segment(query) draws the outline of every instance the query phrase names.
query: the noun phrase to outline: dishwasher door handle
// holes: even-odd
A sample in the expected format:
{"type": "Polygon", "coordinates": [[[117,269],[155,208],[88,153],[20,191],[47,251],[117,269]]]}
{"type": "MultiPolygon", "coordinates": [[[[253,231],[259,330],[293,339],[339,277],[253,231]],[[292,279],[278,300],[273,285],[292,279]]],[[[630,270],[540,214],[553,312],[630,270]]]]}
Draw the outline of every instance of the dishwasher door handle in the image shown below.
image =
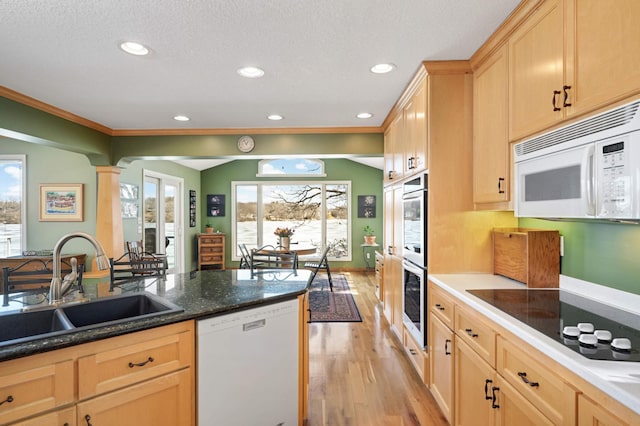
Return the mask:
{"type": "Polygon", "coordinates": [[[254,321],[253,321],[242,325],[243,332],[250,331],[261,328],[266,326],[266,319],[262,319],[254,321]]]}

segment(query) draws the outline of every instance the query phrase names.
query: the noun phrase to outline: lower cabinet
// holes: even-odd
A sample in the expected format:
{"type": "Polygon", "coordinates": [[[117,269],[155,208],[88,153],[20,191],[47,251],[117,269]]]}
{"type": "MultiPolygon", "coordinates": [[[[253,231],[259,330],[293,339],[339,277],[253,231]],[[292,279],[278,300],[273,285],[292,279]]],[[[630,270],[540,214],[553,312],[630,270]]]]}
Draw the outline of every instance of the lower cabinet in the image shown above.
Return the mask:
{"type": "Polygon", "coordinates": [[[463,426],[488,425],[508,426],[512,425],[605,426],[628,426],[640,424],[640,416],[526,343],[440,287],[429,282],[429,298],[431,305],[429,321],[430,361],[430,391],[450,424],[463,426]]]}
{"type": "Polygon", "coordinates": [[[99,425],[140,426],[172,425],[187,426],[195,424],[194,371],[194,321],[179,323],[137,332],[0,363],[0,395],[6,396],[7,402],[0,405],[0,424],[27,426],[38,425],[95,426],[99,425]]]}
{"type": "Polygon", "coordinates": [[[79,426],[102,425],[121,425],[152,426],[163,425],[190,426],[194,424],[193,418],[190,414],[192,410],[191,390],[192,384],[190,369],[186,369],[172,373],[131,386],[79,403],[77,407],[79,426]]]}
{"type": "Polygon", "coordinates": [[[430,390],[434,398],[438,404],[447,420],[451,423],[452,422],[454,363],[453,365],[454,341],[454,334],[435,314],[430,313],[430,355],[431,359],[430,390]]]}

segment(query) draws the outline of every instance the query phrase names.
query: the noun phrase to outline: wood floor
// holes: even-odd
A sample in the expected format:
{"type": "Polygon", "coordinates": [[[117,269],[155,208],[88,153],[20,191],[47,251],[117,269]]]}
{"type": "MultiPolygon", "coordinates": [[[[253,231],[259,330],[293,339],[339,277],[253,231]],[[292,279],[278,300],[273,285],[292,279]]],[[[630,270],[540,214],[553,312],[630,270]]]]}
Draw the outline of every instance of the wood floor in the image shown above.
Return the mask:
{"type": "Polygon", "coordinates": [[[405,356],[400,342],[390,330],[374,292],[374,274],[345,272],[364,322],[359,323],[310,323],[310,385],[308,426],[361,426],[448,425],[430,394],[405,356]]]}

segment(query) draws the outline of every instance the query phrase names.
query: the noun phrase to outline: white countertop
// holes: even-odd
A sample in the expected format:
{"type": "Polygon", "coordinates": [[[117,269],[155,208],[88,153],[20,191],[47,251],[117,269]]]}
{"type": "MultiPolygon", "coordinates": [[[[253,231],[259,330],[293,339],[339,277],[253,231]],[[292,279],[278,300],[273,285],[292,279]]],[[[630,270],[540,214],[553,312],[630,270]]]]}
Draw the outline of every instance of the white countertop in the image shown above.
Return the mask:
{"type": "MultiPolygon", "coordinates": [[[[583,378],[640,415],[640,362],[626,362],[591,360],[585,357],[500,310],[467,292],[471,289],[498,289],[527,288],[524,284],[504,277],[488,274],[436,274],[428,276],[430,280],[444,289],[505,329],[517,335],[565,367],[583,378]]],[[[560,275],[560,289],[636,314],[640,314],[640,296],[560,275]]]]}

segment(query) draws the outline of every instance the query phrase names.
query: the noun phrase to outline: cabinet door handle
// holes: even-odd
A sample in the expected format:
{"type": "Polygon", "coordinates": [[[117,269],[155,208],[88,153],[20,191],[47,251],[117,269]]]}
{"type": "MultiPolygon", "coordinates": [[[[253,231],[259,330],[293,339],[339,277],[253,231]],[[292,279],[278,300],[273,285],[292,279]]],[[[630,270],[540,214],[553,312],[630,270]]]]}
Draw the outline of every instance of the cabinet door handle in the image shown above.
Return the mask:
{"type": "Polygon", "coordinates": [[[152,357],[148,357],[148,359],[142,362],[138,363],[129,362],[128,366],[131,368],[144,366],[149,363],[154,361],[154,358],[152,357]]]}
{"type": "Polygon", "coordinates": [[[5,403],[10,403],[14,401],[14,399],[12,395],[9,395],[4,401],[0,402],[0,406],[1,405],[5,403]]]}
{"type": "Polygon", "coordinates": [[[556,99],[557,95],[561,94],[561,91],[554,90],[553,92],[553,96],[552,101],[553,111],[559,111],[562,109],[558,107],[556,105],[556,99]]]}
{"type": "Polygon", "coordinates": [[[496,386],[492,387],[492,408],[496,409],[500,408],[500,405],[496,403],[497,400],[496,391],[498,391],[501,389],[498,387],[494,387],[496,386]]]}
{"type": "Polygon", "coordinates": [[[563,103],[563,107],[568,107],[572,106],[572,104],[567,102],[569,96],[567,91],[572,88],[570,87],[572,86],[565,85],[563,86],[564,98],[563,103]]]}
{"type": "Polygon", "coordinates": [[[469,336],[473,338],[477,338],[478,336],[478,334],[477,333],[473,333],[472,329],[468,329],[470,328],[466,329],[465,330],[465,331],[469,336]]]}
{"type": "Polygon", "coordinates": [[[451,355],[451,352],[449,351],[448,346],[451,342],[450,338],[445,340],[445,344],[444,351],[445,355],[451,355]]]}
{"type": "Polygon", "coordinates": [[[393,179],[393,171],[389,171],[388,174],[388,179],[391,180],[393,179]]]}
{"type": "Polygon", "coordinates": [[[443,311],[445,310],[445,307],[438,303],[436,304],[435,305],[435,306],[438,310],[443,311]]]}
{"type": "Polygon", "coordinates": [[[414,349],[410,348],[412,349],[409,349],[409,351],[411,354],[412,355],[417,355],[417,353],[414,349]]]}
{"type": "Polygon", "coordinates": [[[487,400],[491,400],[492,398],[490,394],[489,396],[489,385],[493,383],[491,379],[486,379],[484,388],[485,398],[487,400]]]}
{"type": "Polygon", "coordinates": [[[504,189],[502,187],[502,183],[503,183],[505,179],[501,177],[499,177],[498,180],[498,193],[502,194],[505,193],[504,189]]]}
{"type": "Polygon", "coordinates": [[[91,416],[87,414],[84,418],[86,422],[87,426],[92,426],[91,421],[90,423],[91,417],[91,416]]]}
{"type": "Polygon", "coordinates": [[[518,372],[517,374],[522,380],[525,384],[527,384],[532,387],[539,387],[539,383],[530,381],[526,376],[527,376],[527,373],[525,372],[518,372]]]}

